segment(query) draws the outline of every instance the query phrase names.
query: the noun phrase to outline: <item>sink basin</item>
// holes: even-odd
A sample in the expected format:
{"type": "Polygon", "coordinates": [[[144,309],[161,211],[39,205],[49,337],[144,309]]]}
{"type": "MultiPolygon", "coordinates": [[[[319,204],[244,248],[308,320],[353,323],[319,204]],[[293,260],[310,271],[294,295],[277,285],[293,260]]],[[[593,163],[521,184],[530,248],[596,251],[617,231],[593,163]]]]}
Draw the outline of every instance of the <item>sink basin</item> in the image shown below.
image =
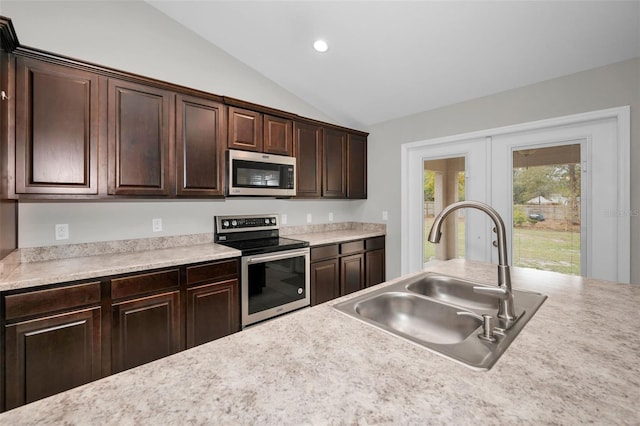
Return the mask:
{"type": "Polygon", "coordinates": [[[490,312],[497,311],[497,305],[496,298],[490,295],[476,293],[473,289],[474,286],[484,286],[480,284],[448,276],[436,274],[428,274],[416,281],[411,283],[406,286],[407,290],[438,300],[472,309],[490,312]]]}
{"type": "Polygon", "coordinates": [[[458,343],[464,340],[480,326],[481,321],[473,317],[456,315],[460,309],[411,294],[398,292],[387,292],[364,300],[355,304],[355,312],[361,316],[372,321],[418,340],[440,344],[449,344],[458,343]]]}
{"type": "Polygon", "coordinates": [[[538,293],[513,289],[513,295],[517,320],[510,323],[496,317],[498,306],[498,299],[490,295],[475,293],[473,287],[487,285],[440,274],[423,272],[336,304],[334,308],[347,315],[386,332],[421,346],[433,352],[477,370],[488,370],[493,366],[543,303],[547,296],[538,293]],[[492,327],[495,333],[496,342],[485,341],[477,337],[483,332],[482,321],[474,316],[457,314],[462,311],[476,315],[489,314],[494,316],[492,327]]]}

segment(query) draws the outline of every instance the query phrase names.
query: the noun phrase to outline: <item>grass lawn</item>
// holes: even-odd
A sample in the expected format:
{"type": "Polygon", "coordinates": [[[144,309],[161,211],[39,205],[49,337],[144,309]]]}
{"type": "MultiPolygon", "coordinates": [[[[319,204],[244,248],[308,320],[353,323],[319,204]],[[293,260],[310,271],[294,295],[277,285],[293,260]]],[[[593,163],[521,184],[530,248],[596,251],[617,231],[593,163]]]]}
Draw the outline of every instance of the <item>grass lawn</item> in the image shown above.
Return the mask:
{"type": "MultiPolygon", "coordinates": [[[[541,229],[532,227],[515,228],[512,241],[513,251],[513,259],[509,259],[511,265],[552,271],[576,275],[580,275],[580,233],[576,232],[541,229]]],[[[426,238],[434,218],[425,218],[424,260],[427,261],[435,256],[435,244],[429,243],[426,238]]],[[[458,226],[458,237],[459,257],[464,257],[464,222],[461,221],[458,226]]]]}
{"type": "Polygon", "coordinates": [[[581,258],[580,249],[580,232],[539,229],[532,228],[515,228],[513,238],[513,265],[577,275],[579,275],[581,258]]]}

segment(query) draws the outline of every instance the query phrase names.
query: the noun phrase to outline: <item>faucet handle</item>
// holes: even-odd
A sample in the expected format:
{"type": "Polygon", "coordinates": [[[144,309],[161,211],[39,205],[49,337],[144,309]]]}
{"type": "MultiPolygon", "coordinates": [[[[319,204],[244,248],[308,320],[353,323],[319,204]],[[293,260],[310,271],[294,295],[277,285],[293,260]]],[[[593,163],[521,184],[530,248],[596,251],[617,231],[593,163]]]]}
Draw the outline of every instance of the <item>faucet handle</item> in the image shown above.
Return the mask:
{"type": "Polygon", "coordinates": [[[493,343],[497,340],[493,333],[492,322],[493,316],[488,314],[484,314],[480,315],[473,312],[465,311],[459,311],[456,315],[463,316],[471,316],[475,318],[480,319],[483,323],[483,332],[478,335],[479,338],[493,343]]]}

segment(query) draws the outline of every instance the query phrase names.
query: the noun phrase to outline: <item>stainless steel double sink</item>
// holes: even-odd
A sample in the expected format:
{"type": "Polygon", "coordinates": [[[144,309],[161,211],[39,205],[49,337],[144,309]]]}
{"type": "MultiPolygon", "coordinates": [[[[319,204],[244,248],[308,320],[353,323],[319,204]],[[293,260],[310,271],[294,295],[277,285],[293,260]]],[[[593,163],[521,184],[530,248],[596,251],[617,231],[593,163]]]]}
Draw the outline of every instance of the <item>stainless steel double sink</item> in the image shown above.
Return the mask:
{"type": "Polygon", "coordinates": [[[377,328],[415,343],[441,355],[477,370],[487,370],[491,368],[542,304],[547,297],[543,294],[519,290],[512,290],[517,317],[516,321],[507,321],[497,318],[499,299],[493,296],[476,292],[473,287],[492,287],[489,285],[430,272],[424,272],[346,301],[333,305],[337,310],[377,328]],[[486,332],[482,315],[491,315],[489,334],[493,342],[481,337],[486,332]]]}

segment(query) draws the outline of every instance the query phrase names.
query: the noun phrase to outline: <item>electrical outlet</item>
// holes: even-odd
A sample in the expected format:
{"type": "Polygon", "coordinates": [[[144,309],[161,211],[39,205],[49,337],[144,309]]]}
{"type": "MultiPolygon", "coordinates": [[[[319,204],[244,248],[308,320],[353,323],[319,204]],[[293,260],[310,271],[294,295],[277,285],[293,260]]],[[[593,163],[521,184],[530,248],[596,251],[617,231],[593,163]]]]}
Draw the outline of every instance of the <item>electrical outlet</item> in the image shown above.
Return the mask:
{"type": "Polygon", "coordinates": [[[382,211],[382,220],[387,221],[388,221],[388,211],[382,211]]]}
{"type": "Polygon", "coordinates": [[[306,222],[308,223],[312,223],[312,214],[310,213],[308,213],[306,217],[306,222]]]}
{"type": "Polygon", "coordinates": [[[69,239],[69,225],[67,224],[55,224],[55,239],[58,240],[65,240],[69,239]]]}
{"type": "Polygon", "coordinates": [[[153,219],[152,220],[152,231],[155,232],[161,232],[163,228],[162,227],[162,219],[160,218],[155,218],[153,219]]]}
{"type": "Polygon", "coordinates": [[[333,212],[329,212],[328,217],[328,219],[331,223],[334,219],[334,215],[333,212]]]}
{"type": "Polygon", "coordinates": [[[281,214],[281,223],[282,225],[286,225],[287,223],[287,215],[285,214],[281,214]]]}

